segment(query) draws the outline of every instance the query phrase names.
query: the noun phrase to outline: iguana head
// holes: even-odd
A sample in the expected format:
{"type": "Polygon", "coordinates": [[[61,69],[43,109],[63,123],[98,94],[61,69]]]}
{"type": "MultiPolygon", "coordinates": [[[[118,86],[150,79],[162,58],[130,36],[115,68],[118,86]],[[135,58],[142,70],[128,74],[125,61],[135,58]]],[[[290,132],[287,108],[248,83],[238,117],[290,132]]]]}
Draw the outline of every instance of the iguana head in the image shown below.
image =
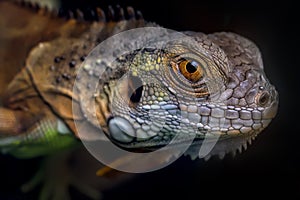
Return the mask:
{"type": "MultiPolygon", "coordinates": [[[[108,67],[103,70],[101,78],[95,87],[96,92],[94,97],[97,120],[106,134],[117,145],[127,149],[157,149],[170,143],[178,145],[193,140],[193,144],[199,144],[206,138],[219,138],[221,144],[228,139],[236,138],[239,144],[225,147],[223,144],[221,152],[234,151],[247,141],[252,139],[268,125],[276,113],[278,104],[278,96],[276,91],[267,79],[264,73],[260,54],[256,46],[248,40],[232,33],[219,33],[211,35],[206,35],[201,33],[185,32],[187,39],[168,42],[159,48],[141,48],[121,55],[108,67]]],[[[100,56],[95,54],[92,62],[105,63],[100,56]]],[[[86,64],[83,68],[90,65],[86,64]]],[[[87,103],[86,107],[91,104],[87,103]]]]}

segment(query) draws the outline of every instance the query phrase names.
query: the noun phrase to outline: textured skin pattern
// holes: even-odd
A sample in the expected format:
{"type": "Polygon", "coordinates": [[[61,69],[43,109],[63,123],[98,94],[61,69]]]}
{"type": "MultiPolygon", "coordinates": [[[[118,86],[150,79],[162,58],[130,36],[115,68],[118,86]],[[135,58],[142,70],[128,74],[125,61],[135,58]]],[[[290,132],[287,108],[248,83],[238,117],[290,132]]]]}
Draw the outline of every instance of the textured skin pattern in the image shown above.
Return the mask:
{"type": "MultiPolygon", "coordinates": [[[[24,145],[30,147],[30,143],[27,143],[28,138],[32,138],[32,143],[41,141],[46,137],[46,133],[36,134],[40,124],[45,124],[45,127],[56,128],[57,120],[60,117],[76,135],[76,130],[74,126],[73,120],[80,120],[84,118],[80,113],[72,113],[72,85],[76,76],[75,72],[93,47],[106,38],[123,30],[137,27],[144,26],[144,22],[141,18],[140,14],[129,7],[126,9],[128,19],[119,19],[115,16],[116,19],[112,20],[108,18],[109,23],[105,21],[105,15],[102,10],[97,8],[98,14],[98,22],[87,22],[82,18],[84,14],[78,11],[77,19],[69,19],[57,17],[55,12],[50,12],[43,9],[38,9],[38,11],[22,8],[22,6],[4,1],[0,3],[1,12],[4,17],[0,19],[1,26],[6,27],[0,36],[1,46],[0,51],[1,65],[0,82],[1,96],[0,119],[0,147],[4,146],[3,151],[7,152],[24,145]],[[8,25],[4,19],[15,19],[14,13],[19,13],[20,17],[20,21],[8,25]],[[23,44],[22,48],[15,48],[18,44],[23,44]]],[[[55,145],[50,145],[50,147],[55,147],[55,145]]],[[[48,150],[52,152],[53,148],[48,150]]]]}
{"type": "MultiPolygon", "coordinates": [[[[201,141],[205,136],[212,137],[221,136],[220,140],[227,139],[238,140],[238,144],[227,147],[223,147],[216,153],[233,151],[246,142],[252,139],[268,125],[277,112],[278,97],[274,88],[267,80],[263,72],[263,67],[260,53],[257,47],[250,41],[238,35],[231,33],[216,33],[207,35],[200,33],[187,32],[193,42],[189,44],[175,45],[166,46],[164,50],[143,49],[128,55],[126,61],[121,60],[116,66],[107,68],[109,80],[100,80],[99,88],[107,88],[99,91],[105,94],[95,97],[99,110],[98,119],[104,123],[102,127],[108,126],[107,134],[118,144],[127,148],[156,148],[167,144],[178,134],[183,135],[176,143],[181,143],[191,136],[196,134],[196,140],[201,141]],[[188,81],[178,68],[182,59],[193,60],[201,64],[203,75],[197,82],[188,81]],[[130,86],[124,88],[123,85],[133,85],[139,82],[143,85],[141,96],[137,102],[132,101],[129,94],[130,86]],[[130,75],[118,84],[118,80],[126,73],[130,75]]],[[[132,93],[138,93],[138,90],[133,90],[132,93]]]]}
{"type": "MultiPolygon", "coordinates": [[[[171,45],[162,50],[142,49],[138,51],[129,53],[125,58],[119,58],[114,67],[107,63],[94,60],[95,65],[105,70],[105,77],[99,81],[99,89],[100,93],[89,100],[95,102],[97,112],[93,119],[86,117],[94,115],[80,102],[80,97],[73,93],[73,86],[78,69],[91,49],[108,37],[120,32],[137,27],[152,26],[141,19],[132,18],[128,20],[121,20],[117,22],[86,22],[72,19],[62,22],[58,19],[53,19],[53,23],[60,23],[53,36],[42,40],[31,50],[26,59],[25,66],[9,85],[3,99],[3,104],[17,119],[13,125],[20,125],[21,128],[14,132],[18,135],[31,134],[35,124],[49,118],[61,118],[76,136],[77,130],[74,125],[74,120],[80,124],[79,128],[94,124],[95,120],[99,122],[109,138],[117,144],[126,148],[157,148],[167,144],[178,133],[183,133],[178,143],[184,142],[188,134],[196,135],[197,141],[201,141],[205,135],[213,137],[220,134],[223,142],[228,138],[233,139],[237,136],[248,139],[253,137],[264,129],[275,115],[278,103],[277,94],[274,88],[267,80],[263,72],[263,66],[260,53],[256,46],[250,41],[238,35],[231,33],[216,33],[206,35],[202,33],[186,32],[192,39],[191,45],[171,45]],[[179,68],[181,59],[200,63],[200,69],[203,73],[199,80],[192,82],[185,78],[179,68]],[[129,94],[130,87],[118,87],[117,82],[125,73],[129,73],[130,77],[123,84],[139,82],[144,86],[140,92],[133,88],[133,92],[139,96],[132,98],[129,94]],[[21,121],[25,115],[31,117],[26,117],[26,121],[21,121]],[[159,121],[148,120],[156,117],[159,121]],[[72,110],[72,100],[76,109],[72,110]],[[149,79],[153,83],[148,85],[149,79]]],[[[86,90],[90,90],[88,81],[91,77],[98,78],[96,69],[86,67],[84,77],[79,77],[86,90]]],[[[227,151],[225,147],[215,153],[227,151]]],[[[84,91],[78,94],[84,95],[84,91]]],[[[228,150],[234,150],[235,146],[228,150]]]]}

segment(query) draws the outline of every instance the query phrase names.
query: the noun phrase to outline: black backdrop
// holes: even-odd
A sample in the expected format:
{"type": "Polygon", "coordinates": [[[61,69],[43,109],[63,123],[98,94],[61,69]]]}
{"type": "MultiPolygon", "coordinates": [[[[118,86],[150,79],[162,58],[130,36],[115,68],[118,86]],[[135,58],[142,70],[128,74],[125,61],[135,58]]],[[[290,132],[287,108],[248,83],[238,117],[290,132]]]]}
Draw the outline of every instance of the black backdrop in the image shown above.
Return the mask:
{"type": "MultiPolygon", "coordinates": [[[[299,103],[298,99],[299,85],[297,78],[299,74],[298,54],[299,36],[296,31],[299,25],[299,12],[296,5],[288,1],[277,2],[254,0],[237,1],[232,0],[226,1],[193,1],[189,0],[169,1],[146,0],[142,1],[101,1],[81,1],[64,1],[62,6],[66,8],[75,7],[87,7],[96,4],[105,6],[111,4],[130,5],[142,11],[145,19],[155,22],[167,28],[178,30],[184,30],[201,31],[207,33],[218,31],[233,31],[249,38],[257,44],[262,52],[266,73],[271,82],[276,86],[280,96],[280,103],[278,115],[271,124],[254,142],[244,153],[238,155],[234,158],[226,156],[224,160],[212,159],[207,162],[201,160],[192,161],[187,157],[183,157],[171,165],[158,171],[138,175],[134,178],[114,188],[104,192],[105,199],[127,198],[134,199],[154,199],[161,196],[193,198],[197,199],[218,197],[223,199],[228,198],[240,199],[245,197],[256,198],[262,197],[267,198],[275,197],[300,198],[300,173],[299,128],[297,122],[299,118],[299,103]]],[[[18,161],[6,155],[0,159],[0,189],[7,194],[13,192],[17,195],[5,195],[9,199],[24,199],[17,194],[15,187],[26,180],[31,175],[26,175],[34,172],[38,159],[27,161],[18,161]]],[[[78,194],[78,199],[85,199],[78,194]]]]}

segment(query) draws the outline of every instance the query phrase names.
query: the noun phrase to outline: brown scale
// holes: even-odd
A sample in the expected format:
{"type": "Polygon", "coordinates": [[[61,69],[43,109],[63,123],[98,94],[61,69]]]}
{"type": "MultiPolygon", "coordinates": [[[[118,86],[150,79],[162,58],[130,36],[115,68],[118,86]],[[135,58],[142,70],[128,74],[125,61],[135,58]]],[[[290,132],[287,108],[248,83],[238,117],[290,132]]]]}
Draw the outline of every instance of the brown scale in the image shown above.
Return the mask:
{"type": "MultiPolygon", "coordinates": [[[[101,8],[96,8],[97,20],[92,22],[88,21],[84,21],[84,14],[79,10],[74,13],[69,12],[68,19],[55,16],[55,12],[48,12],[44,9],[39,8],[34,6],[29,9],[25,9],[16,4],[4,1],[0,3],[0,27],[5,27],[5,29],[0,31],[0,59],[1,66],[0,79],[0,95],[4,107],[0,107],[5,113],[9,112],[12,116],[16,116],[13,120],[0,117],[0,120],[10,120],[11,127],[5,127],[6,133],[9,128],[16,133],[14,126],[22,123],[22,129],[18,129],[17,134],[21,134],[23,129],[29,128],[38,119],[28,116],[39,116],[41,118],[58,116],[66,122],[69,127],[76,135],[76,130],[74,124],[74,120],[80,120],[85,123],[84,117],[80,110],[81,105],[77,105],[78,108],[76,113],[72,113],[72,99],[79,99],[73,93],[73,85],[76,75],[76,70],[80,67],[86,56],[97,44],[113,34],[129,29],[145,25],[140,13],[136,12],[131,8],[127,8],[127,14],[130,20],[124,21],[124,10],[118,6],[116,14],[112,8],[109,8],[109,13],[107,18],[101,8]],[[15,13],[18,13],[19,19],[15,20],[15,13]],[[1,93],[7,87],[4,94],[1,93]],[[75,15],[77,19],[72,19],[75,15]],[[20,119],[26,119],[21,122],[20,119]]],[[[81,77],[81,81],[87,81],[88,75],[81,77]]],[[[0,133],[2,128],[0,125],[0,133]]]]}

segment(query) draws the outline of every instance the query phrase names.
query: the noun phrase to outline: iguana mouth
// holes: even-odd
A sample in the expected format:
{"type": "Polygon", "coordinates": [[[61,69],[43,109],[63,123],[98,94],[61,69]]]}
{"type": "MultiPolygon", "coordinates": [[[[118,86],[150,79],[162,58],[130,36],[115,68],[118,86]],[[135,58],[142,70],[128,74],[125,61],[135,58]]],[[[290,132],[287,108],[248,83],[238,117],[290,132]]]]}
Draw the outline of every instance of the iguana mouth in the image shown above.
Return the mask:
{"type": "MultiPolygon", "coordinates": [[[[140,138],[137,132],[133,135],[135,131],[129,122],[122,118],[111,119],[112,126],[108,126],[116,130],[111,130],[110,133],[115,134],[111,136],[114,141],[122,147],[133,150],[150,149],[152,150],[160,148],[169,144],[173,137],[170,137],[173,134],[180,134],[185,135],[173,143],[177,145],[185,142],[184,137],[189,134],[190,136],[195,138],[192,146],[196,146],[207,137],[208,138],[213,138],[217,137],[218,143],[222,143],[222,149],[224,146],[224,141],[226,141],[233,145],[229,152],[232,152],[248,142],[266,127],[276,115],[278,106],[278,95],[272,86],[270,89],[270,93],[272,93],[272,98],[268,100],[268,106],[264,108],[262,107],[253,108],[249,107],[219,106],[211,104],[209,105],[204,104],[198,108],[199,113],[191,115],[191,123],[188,118],[179,120],[175,118],[168,120],[166,118],[165,126],[171,125],[165,129],[162,125],[159,129],[158,126],[151,126],[151,122],[148,123],[149,129],[153,132],[157,131],[161,133],[154,137],[148,134],[149,139],[140,138]],[[172,131],[171,127],[176,128],[175,125],[185,127],[191,126],[190,132],[180,132],[181,128],[176,127],[178,130],[174,133],[167,133],[172,131]],[[230,138],[234,138],[236,142],[230,142],[230,138]],[[165,134],[169,136],[169,137],[162,138],[165,134]],[[198,123],[193,123],[196,119],[198,123]]],[[[165,109],[170,113],[175,113],[179,114],[182,112],[174,105],[165,105],[161,107],[165,109]]],[[[225,152],[225,148],[221,152],[219,147],[218,153],[225,152]]],[[[149,109],[152,107],[146,107],[149,109]]],[[[186,116],[190,116],[187,113],[186,116]]]]}

